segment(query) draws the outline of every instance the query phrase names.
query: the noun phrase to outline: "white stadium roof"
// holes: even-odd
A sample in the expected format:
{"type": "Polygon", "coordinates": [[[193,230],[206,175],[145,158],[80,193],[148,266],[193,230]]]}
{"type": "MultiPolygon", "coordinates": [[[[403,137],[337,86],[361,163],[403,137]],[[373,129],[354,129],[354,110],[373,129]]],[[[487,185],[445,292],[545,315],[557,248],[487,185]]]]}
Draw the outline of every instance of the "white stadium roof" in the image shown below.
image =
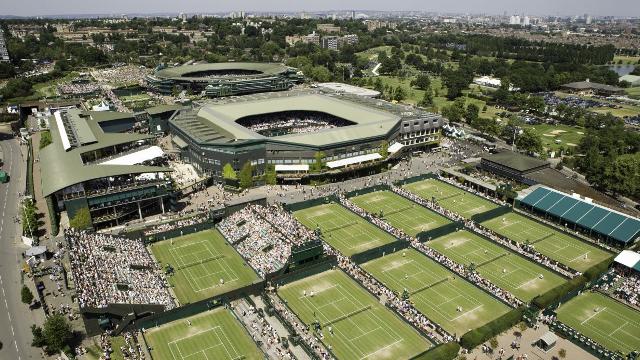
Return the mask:
{"type": "Polygon", "coordinates": [[[350,165],[355,164],[376,160],[383,157],[378,153],[373,153],[371,154],[367,154],[338,160],[334,161],[327,162],[327,167],[331,168],[331,169],[343,167],[350,165]]]}
{"type": "Polygon", "coordinates": [[[146,161],[161,157],[165,154],[160,147],[156,146],[152,146],[147,148],[119,157],[114,158],[104,162],[100,163],[100,165],[133,165],[140,164],[146,161]]]}

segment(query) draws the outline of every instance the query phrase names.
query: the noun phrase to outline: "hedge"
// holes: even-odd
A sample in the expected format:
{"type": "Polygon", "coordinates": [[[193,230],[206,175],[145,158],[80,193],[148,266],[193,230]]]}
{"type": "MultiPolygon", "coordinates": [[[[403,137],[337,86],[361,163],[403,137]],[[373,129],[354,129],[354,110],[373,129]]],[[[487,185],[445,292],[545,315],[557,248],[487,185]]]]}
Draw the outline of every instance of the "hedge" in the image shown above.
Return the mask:
{"type": "Polygon", "coordinates": [[[531,302],[539,309],[543,309],[549,306],[554,304],[568,294],[580,288],[584,287],[588,280],[584,275],[580,275],[540,295],[535,297],[531,302]]]}
{"type": "Polygon", "coordinates": [[[484,325],[468,332],[463,335],[460,340],[460,345],[466,349],[470,350],[499,334],[512,327],[521,321],[524,311],[524,307],[519,307],[484,325]]]}
{"type": "Polygon", "coordinates": [[[606,272],[610,265],[614,261],[615,255],[604,260],[585,271],[583,275],[588,281],[592,281],[599,278],[604,272],[606,272]]]}
{"type": "Polygon", "coordinates": [[[411,360],[452,360],[457,357],[460,350],[460,345],[455,342],[450,342],[441,344],[412,358],[411,360]]]}

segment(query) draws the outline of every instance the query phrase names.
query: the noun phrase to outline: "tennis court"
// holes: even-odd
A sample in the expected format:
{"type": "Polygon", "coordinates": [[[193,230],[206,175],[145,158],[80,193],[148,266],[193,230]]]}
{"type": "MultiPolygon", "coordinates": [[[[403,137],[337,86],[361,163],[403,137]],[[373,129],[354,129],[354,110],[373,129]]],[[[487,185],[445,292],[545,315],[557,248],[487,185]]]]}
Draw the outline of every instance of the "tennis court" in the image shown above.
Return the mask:
{"type": "Polygon", "coordinates": [[[472,264],[481,275],[500,287],[510,292],[523,301],[529,301],[534,297],[551,289],[562,283],[565,279],[559,275],[504,248],[488,240],[467,231],[463,230],[436,239],[427,243],[427,245],[447,256],[456,262],[467,266],[472,264]]]}
{"type": "Polygon", "coordinates": [[[315,206],[294,212],[294,216],[303,224],[310,229],[313,230],[320,228],[323,239],[343,254],[349,256],[395,241],[395,238],[338,204],[331,203],[315,206]]]}
{"type": "Polygon", "coordinates": [[[148,345],[152,348],[151,353],[154,360],[217,360],[264,359],[264,355],[258,348],[246,331],[229,310],[221,307],[213,310],[184,319],[180,319],[158,327],[146,330],[144,335],[148,345]]]}
{"type": "Polygon", "coordinates": [[[585,242],[579,239],[556,230],[549,226],[537,222],[522,215],[515,213],[507,213],[507,214],[491,219],[481,224],[501,235],[520,243],[524,243],[528,242],[534,245],[536,250],[545,255],[578,271],[583,272],[598,263],[610,257],[612,254],[600,248],[585,242]]]}
{"type": "Polygon", "coordinates": [[[172,286],[175,294],[181,304],[189,303],[208,298],[249,284],[259,279],[254,271],[247,265],[239,254],[228,244],[217,230],[208,230],[155,243],[149,246],[153,254],[163,267],[169,265],[174,268],[174,274],[169,277],[169,282],[172,286]]]}
{"type": "Polygon", "coordinates": [[[428,231],[450,223],[450,221],[442,216],[396,194],[390,191],[379,191],[353,197],[350,200],[363,209],[371,213],[379,214],[382,212],[384,219],[388,221],[392,226],[402,230],[409,235],[414,236],[422,232],[428,231]]]}
{"type": "Polygon", "coordinates": [[[400,294],[406,289],[415,307],[433,321],[439,324],[446,330],[453,334],[461,335],[472,329],[479,327],[509,311],[509,307],[485,292],[413,249],[406,249],[371,261],[361,265],[364,269],[390,288],[400,294]]]}
{"type": "Polygon", "coordinates": [[[640,349],[640,312],[603,294],[594,292],[586,292],[561,305],[557,312],[558,320],[587,336],[612,351],[620,351],[624,354],[640,349]]]}
{"type": "Polygon", "coordinates": [[[340,359],[408,359],[427,350],[432,344],[421,337],[417,331],[382,305],[370,294],[340,270],[330,270],[280,287],[278,293],[287,302],[289,307],[308,325],[313,328],[313,324],[317,322],[321,325],[322,341],[332,348],[332,352],[340,359]]]}
{"type": "Polygon", "coordinates": [[[471,216],[489,211],[498,207],[495,203],[444,182],[434,179],[424,180],[404,185],[403,188],[427,200],[432,200],[434,197],[442,207],[455,212],[466,218],[471,218],[471,216]]]}

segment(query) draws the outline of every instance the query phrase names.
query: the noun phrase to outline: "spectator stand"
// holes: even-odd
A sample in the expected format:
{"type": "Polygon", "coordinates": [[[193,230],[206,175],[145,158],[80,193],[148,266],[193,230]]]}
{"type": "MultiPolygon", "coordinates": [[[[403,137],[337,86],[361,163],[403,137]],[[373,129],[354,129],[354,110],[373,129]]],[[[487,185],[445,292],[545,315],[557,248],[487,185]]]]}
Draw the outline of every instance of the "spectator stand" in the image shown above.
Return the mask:
{"type": "Polygon", "coordinates": [[[198,232],[210,229],[215,226],[214,220],[206,213],[201,213],[190,217],[173,220],[165,223],[149,225],[132,231],[121,234],[131,239],[140,239],[147,245],[152,243],[198,232]],[[157,232],[158,228],[163,231],[157,232]]]}

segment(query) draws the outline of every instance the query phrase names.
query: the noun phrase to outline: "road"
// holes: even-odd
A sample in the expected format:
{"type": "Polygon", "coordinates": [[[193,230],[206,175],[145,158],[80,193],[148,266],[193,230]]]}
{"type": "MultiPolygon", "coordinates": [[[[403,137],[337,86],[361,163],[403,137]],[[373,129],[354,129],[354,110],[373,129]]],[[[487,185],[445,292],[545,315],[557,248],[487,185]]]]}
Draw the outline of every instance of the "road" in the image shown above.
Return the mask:
{"type": "Polygon", "coordinates": [[[24,192],[25,186],[25,165],[18,141],[5,133],[0,132],[0,144],[2,151],[3,169],[9,173],[10,181],[5,184],[0,184],[0,340],[3,346],[0,352],[0,359],[5,360],[14,359],[21,360],[42,358],[39,349],[30,346],[32,338],[30,327],[34,320],[33,315],[20,299],[20,292],[22,285],[20,271],[20,253],[27,248],[20,241],[19,224],[14,222],[14,218],[17,214],[18,192],[24,192]]]}

